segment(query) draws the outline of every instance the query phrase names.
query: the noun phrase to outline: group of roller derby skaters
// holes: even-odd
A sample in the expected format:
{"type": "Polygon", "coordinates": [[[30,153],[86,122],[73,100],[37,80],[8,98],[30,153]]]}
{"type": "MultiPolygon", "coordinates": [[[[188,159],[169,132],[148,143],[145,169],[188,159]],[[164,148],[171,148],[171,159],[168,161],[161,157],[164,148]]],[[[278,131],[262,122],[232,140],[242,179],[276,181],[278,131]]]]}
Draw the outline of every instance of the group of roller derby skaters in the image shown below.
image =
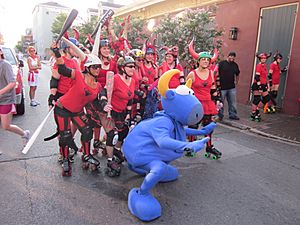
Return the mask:
{"type": "Polygon", "coordinates": [[[283,58],[282,53],[276,52],[273,56],[273,60],[268,69],[266,63],[268,59],[272,56],[272,53],[265,53],[255,54],[259,62],[256,66],[254,80],[251,88],[252,90],[253,98],[252,105],[251,120],[259,122],[261,121],[260,109],[262,109],[264,113],[275,113],[277,109],[276,110],[277,105],[276,98],[277,98],[280,80],[280,74],[287,71],[287,67],[281,69],[280,64],[283,58]]]}
{"type": "MultiPolygon", "coordinates": [[[[78,43],[79,33],[75,28],[73,38],[66,33],[60,42],[51,44],[52,58],[52,76],[50,82],[50,94],[48,100],[49,108],[54,107],[54,116],[57,127],[57,133],[46,139],[47,141],[57,136],[59,148],[58,160],[62,166],[62,176],[72,176],[72,163],[77,152],[82,152],[82,169],[96,170],[100,169],[99,154],[107,158],[106,174],[111,177],[119,176],[121,172],[121,164],[126,160],[122,152],[122,143],[131,129],[143,120],[151,118],[156,111],[163,110],[157,88],[157,84],[161,75],[172,69],[177,69],[181,72],[177,74],[169,81],[169,88],[174,89],[180,85],[184,84],[189,77],[192,81],[191,88],[203,107],[203,117],[201,121],[191,128],[198,129],[199,125],[206,126],[212,122],[222,106],[220,88],[216,63],[218,56],[218,51],[196,53],[193,48],[194,42],[186,39],[189,52],[196,62],[192,70],[185,74],[178,58],[178,48],[175,43],[171,46],[157,47],[154,41],[145,40],[141,49],[132,49],[127,39],[129,20],[125,20],[123,29],[118,38],[109,22],[102,29],[106,29],[107,37],[101,36],[101,28],[94,39],[89,35],[87,43],[78,43]],[[158,51],[164,51],[164,61],[158,66],[158,51]],[[74,136],[77,130],[81,133],[80,144],[74,142],[74,136]]],[[[251,116],[252,120],[260,121],[259,109],[267,105],[265,109],[269,112],[273,112],[276,106],[276,98],[279,82],[281,54],[277,52],[270,67],[269,74],[265,64],[269,54],[262,53],[257,55],[259,62],[256,68],[255,80],[252,86],[253,96],[252,112],[251,116]]],[[[216,149],[212,143],[212,133],[207,135],[210,139],[206,144],[206,151],[205,156],[219,159],[222,153],[216,149]]],[[[197,138],[193,136],[189,136],[187,141],[192,142],[197,138]]]]}

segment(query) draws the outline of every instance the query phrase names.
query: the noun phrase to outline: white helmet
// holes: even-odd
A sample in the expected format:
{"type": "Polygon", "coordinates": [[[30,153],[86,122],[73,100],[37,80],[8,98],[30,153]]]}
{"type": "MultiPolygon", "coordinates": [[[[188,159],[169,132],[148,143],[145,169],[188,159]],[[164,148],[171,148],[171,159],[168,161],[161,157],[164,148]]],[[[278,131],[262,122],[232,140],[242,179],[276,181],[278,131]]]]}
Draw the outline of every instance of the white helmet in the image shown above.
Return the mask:
{"type": "Polygon", "coordinates": [[[102,63],[98,56],[97,56],[93,54],[88,54],[87,57],[87,59],[85,63],[84,64],[85,67],[88,67],[94,65],[98,65],[102,64],[102,63]]]}

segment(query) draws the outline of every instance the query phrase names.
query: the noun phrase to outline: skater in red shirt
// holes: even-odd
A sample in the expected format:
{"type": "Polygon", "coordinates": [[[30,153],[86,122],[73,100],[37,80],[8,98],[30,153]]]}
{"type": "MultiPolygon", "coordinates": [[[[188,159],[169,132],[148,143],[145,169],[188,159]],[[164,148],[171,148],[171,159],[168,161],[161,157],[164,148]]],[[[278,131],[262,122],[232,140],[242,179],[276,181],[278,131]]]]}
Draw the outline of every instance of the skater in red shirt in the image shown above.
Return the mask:
{"type": "Polygon", "coordinates": [[[62,176],[71,176],[71,167],[68,155],[69,155],[69,148],[73,138],[70,125],[71,121],[75,124],[81,133],[81,140],[83,147],[83,168],[87,168],[91,166],[92,171],[98,168],[100,164],[98,160],[93,157],[90,153],[90,144],[93,134],[92,127],[89,126],[88,120],[83,110],[84,106],[88,103],[96,99],[101,90],[101,85],[96,81],[97,75],[98,77],[101,62],[99,58],[93,54],[89,54],[85,63],[83,72],[77,69],[68,69],[61,56],[56,44],[52,44],[51,49],[55,56],[59,74],[70,78],[75,81],[69,91],[57,100],[54,111],[55,117],[59,132],[60,137],[59,141],[60,151],[63,156],[62,169],[62,176]]]}
{"type": "Polygon", "coordinates": [[[169,83],[169,88],[175,88],[185,82],[184,79],[183,67],[178,63],[178,48],[179,47],[175,46],[170,48],[166,47],[161,48],[164,50],[166,50],[165,56],[165,60],[162,64],[158,69],[158,75],[159,77],[164,73],[169,70],[173,69],[177,69],[181,71],[182,72],[173,76],[169,83]]]}
{"type": "Polygon", "coordinates": [[[270,100],[268,104],[267,103],[264,112],[269,113],[275,113],[277,104],[276,100],[278,92],[280,81],[280,74],[283,73],[287,71],[287,67],[286,67],[283,69],[280,68],[280,64],[282,60],[283,57],[282,56],[280,53],[276,53],[273,58],[273,62],[270,65],[269,73],[268,78],[269,90],[271,102],[270,100]]]}
{"type": "MultiPolygon", "coordinates": [[[[187,80],[191,78],[193,82],[191,88],[194,92],[196,97],[201,103],[203,107],[204,114],[203,118],[200,123],[205,126],[212,122],[212,117],[217,114],[217,108],[220,108],[222,106],[220,93],[217,90],[215,83],[213,71],[212,72],[209,68],[210,63],[216,59],[216,55],[212,56],[208,52],[204,52],[196,53],[193,48],[193,40],[189,46],[190,52],[194,59],[196,59],[198,63],[198,68],[190,72],[186,78],[187,80]]],[[[205,156],[209,157],[212,153],[214,159],[217,159],[221,157],[222,153],[215,148],[212,143],[212,133],[209,134],[210,139],[207,143],[206,152],[205,156]]],[[[198,125],[194,128],[198,129],[198,125]]]]}
{"type": "MultiPolygon", "coordinates": [[[[56,101],[62,96],[69,91],[73,84],[74,80],[69,77],[63,76],[61,76],[58,72],[58,68],[56,63],[55,62],[52,68],[52,76],[50,82],[50,94],[48,98],[48,104],[51,109],[54,106],[56,101]]],[[[61,46],[62,58],[65,64],[68,68],[76,70],[80,70],[77,58],[76,59],[77,55],[76,52],[65,42],[61,42],[61,46]]],[[[77,145],[76,147],[75,141],[71,147],[70,145],[69,157],[72,162],[74,161],[74,156],[78,150],[77,145]]],[[[70,40],[74,45],[79,46],[79,42],[74,38],[69,38],[69,42],[70,40]]],[[[74,137],[77,128],[71,122],[71,130],[74,137]]],[[[58,159],[59,162],[62,162],[63,158],[61,154],[59,154],[58,159]]]]}
{"type": "Polygon", "coordinates": [[[271,56],[271,54],[261,53],[262,54],[258,54],[255,56],[259,59],[259,63],[256,66],[255,75],[253,83],[251,88],[253,93],[252,110],[252,112],[250,116],[253,121],[261,122],[260,108],[263,108],[265,104],[269,102],[270,98],[270,96],[268,92],[267,79],[268,72],[266,64],[267,59],[271,56]]]}
{"type": "Polygon", "coordinates": [[[136,88],[135,89],[135,96],[133,101],[132,110],[132,118],[134,118],[133,122],[137,123],[140,122],[142,117],[141,104],[145,99],[146,98],[145,87],[143,83],[142,84],[142,79],[141,64],[143,64],[145,54],[142,50],[138,49],[132,49],[129,54],[135,61],[135,65],[136,65],[134,73],[133,78],[135,81],[136,88]]]}
{"type": "MultiPolygon", "coordinates": [[[[108,71],[112,71],[115,75],[117,72],[116,62],[111,58],[110,53],[110,47],[108,39],[102,39],[100,40],[99,49],[99,57],[102,63],[101,66],[97,80],[101,85],[103,87],[105,86],[106,82],[106,75],[108,71]]],[[[100,141],[100,131],[101,127],[97,126],[96,125],[93,129],[94,131],[93,154],[97,154],[98,153],[100,148],[103,148],[104,144],[100,141]]]]}
{"type": "MultiPolygon", "coordinates": [[[[117,64],[118,66],[119,74],[114,75],[114,81],[112,89],[112,93],[111,104],[108,104],[104,107],[105,111],[111,110],[111,118],[115,125],[116,129],[113,129],[107,133],[106,147],[108,160],[107,165],[107,174],[110,176],[119,176],[121,171],[120,164],[124,161],[124,157],[121,151],[121,146],[123,142],[129,131],[128,125],[131,118],[131,107],[134,96],[135,84],[135,80],[132,78],[134,74],[135,68],[135,62],[133,58],[129,56],[119,57],[117,64]],[[116,142],[116,132],[117,130],[118,138],[116,142]]],[[[102,94],[101,99],[102,101],[107,99],[107,89],[102,94]]]]}

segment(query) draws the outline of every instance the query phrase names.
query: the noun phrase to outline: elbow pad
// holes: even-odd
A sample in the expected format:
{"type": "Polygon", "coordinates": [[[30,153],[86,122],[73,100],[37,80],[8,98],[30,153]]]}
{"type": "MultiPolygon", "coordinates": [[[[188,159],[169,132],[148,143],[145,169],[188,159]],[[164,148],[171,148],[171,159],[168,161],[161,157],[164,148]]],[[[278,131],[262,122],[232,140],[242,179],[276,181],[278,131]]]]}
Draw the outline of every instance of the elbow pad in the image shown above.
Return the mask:
{"type": "Polygon", "coordinates": [[[256,82],[259,82],[260,80],[260,75],[258,75],[256,74],[254,78],[256,82]]]}
{"type": "Polygon", "coordinates": [[[268,75],[268,79],[271,80],[272,78],[272,73],[269,73],[268,75]]]}
{"type": "Polygon", "coordinates": [[[58,86],[58,79],[57,79],[53,77],[51,77],[50,84],[50,89],[55,88],[59,87],[58,86]]]}
{"type": "Polygon", "coordinates": [[[62,75],[67,77],[71,77],[72,71],[71,69],[67,68],[65,64],[58,64],[58,73],[62,75]]]}

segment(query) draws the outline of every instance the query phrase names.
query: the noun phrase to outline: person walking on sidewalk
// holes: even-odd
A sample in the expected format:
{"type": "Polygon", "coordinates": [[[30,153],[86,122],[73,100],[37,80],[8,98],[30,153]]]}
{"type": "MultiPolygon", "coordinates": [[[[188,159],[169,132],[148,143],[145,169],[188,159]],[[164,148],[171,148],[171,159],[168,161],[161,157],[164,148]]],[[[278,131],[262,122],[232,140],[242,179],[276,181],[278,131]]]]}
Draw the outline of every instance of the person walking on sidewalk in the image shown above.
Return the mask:
{"type": "Polygon", "coordinates": [[[16,111],[14,103],[15,103],[15,89],[16,81],[11,64],[7,61],[4,58],[4,52],[3,54],[2,49],[0,46],[0,117],[2,128],[5,130],[12,132],[21,136],[23,140],[23,145],[25,146],[29,139],[30,134],[29,130],[25,130],[25,131],[19,127],[11,124],[12,116],[16,111]]]}
{"type": "MultiPolygon", "coordinates": [[[[237,116],[236,97],[236,85],[238,84],[240,71],[239,68],[238,64],[235,62],[236,54],[235,52],[230,52],[228,55],[227,60],[224,60],[219,63],[218,67],[218,71],[221,89],[221,96],[223,104],[225,103],[225,99],[227,100],[228,106],[229,119],[234,120],[239,120],[239,117],[237,116]]],[[[220,120],[222,120],[224,116],[224,106],[219,110],[218,115],[220,120]]]]}

